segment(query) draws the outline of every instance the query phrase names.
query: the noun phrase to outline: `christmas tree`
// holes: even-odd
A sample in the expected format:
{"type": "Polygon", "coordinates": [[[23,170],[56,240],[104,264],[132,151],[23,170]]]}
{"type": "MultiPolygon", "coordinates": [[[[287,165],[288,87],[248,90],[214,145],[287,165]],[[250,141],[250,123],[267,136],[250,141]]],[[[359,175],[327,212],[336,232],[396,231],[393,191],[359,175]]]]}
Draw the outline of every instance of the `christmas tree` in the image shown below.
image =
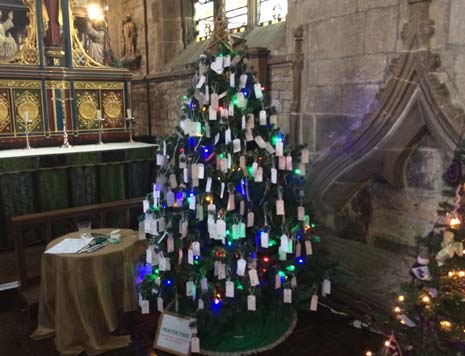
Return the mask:
{"type": "MultiPolygon", "coordinates": [[[[313,244],[319,242],[319,238],[312,233],[314,226],[305,208],[304,181],[310,152],[303,146],[292,148],[278,126],[278,118],[273,109],[266,107],[264,88],[247,69],[248,56],[245,51],[233,49],[228,43],[226,32],[217,32],[210,49],[216,48],[217,54],[211,50],[201,56],[198,71],[193,80],[193,87],[183,99],[183,115],[174,135],[159,139],[157,156],[158,176],[152,192],[144,202],[145,220],[145,232],[149,234],[151,245],[147,252],[148,271],[140,286],[141,299],[156,302],[159,311],[163,311],[168,301],[174,299],[174,311],[196,318],[200,335],[208,328],[210,336],[221,329],[216,330],[214,323],[226,323],[237,315],[270,311],[278,305],[302,304],[316,311],[318,301],[316,284],[324,279],[323,272],[328,268],[313,251],[313,244]],[[304,270],[310,265],[319,267],[310,270],[304,270]]],[[[323,293],[330,294],[330,282],[326,279],[323,284],[323,293]]],[[[215,28],[226,28],[218,19],[215,28]]]]}
{"type": "Polygon", "coordinates": [[[465,261],[463,257],[464,249],[465,228],[463,224],[465,211],[463,204],[465,188],[465,180],[462,174],[462,166],[465,159],[464,143],[457,151],[445,178],[447,186],[443,194],[451,199],[440,204],[438,212],[439,218],[432,231],[429,235],[419,240],[419,253],[415,264],[411,267],[410,272],[412,278],[411,282],[403,285],[401,294],[396,296],[393,302],[393,317],[394,323],[389,323],[396,334],[390,334],[384,345],[383,355],[401,355],[403,350],[404,355],[461,355],[465,350],[465,261]]]}

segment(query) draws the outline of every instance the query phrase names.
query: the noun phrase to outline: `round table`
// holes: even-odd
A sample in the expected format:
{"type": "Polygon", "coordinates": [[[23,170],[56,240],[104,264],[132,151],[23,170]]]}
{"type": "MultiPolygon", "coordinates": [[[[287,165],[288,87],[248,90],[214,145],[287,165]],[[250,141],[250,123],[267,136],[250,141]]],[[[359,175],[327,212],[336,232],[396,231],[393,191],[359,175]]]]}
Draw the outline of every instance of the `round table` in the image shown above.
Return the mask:
{"type": "MultiPolygon", "coordinates": [[[[135,270],[135,265],[145,252],[147,247],[146,242],[138,240],[138,233],[134,231],[121,229],[121,242],[117,244],[109,244],[95,252],[76,254],[43,254],[41,264],[41,279],[38,326],[31,336],[34,340],[56,335],[55,341],[57,349],[62,355],[77,355],[83,351],[90,355],[95,355],[109,350],[128,346],[130,342],[130,335],[118,336],[110,335],[118,326],[118,311],[128,312],[136,310],[138,303],[136,295],[135,270]]],[[[48,249],[66,238],[79,238],[79,234],[75,232],[49,242],[48,249]]],[[[113,229],[98,229],[92,231],[99,234],[109,234],[113,229]]]]}

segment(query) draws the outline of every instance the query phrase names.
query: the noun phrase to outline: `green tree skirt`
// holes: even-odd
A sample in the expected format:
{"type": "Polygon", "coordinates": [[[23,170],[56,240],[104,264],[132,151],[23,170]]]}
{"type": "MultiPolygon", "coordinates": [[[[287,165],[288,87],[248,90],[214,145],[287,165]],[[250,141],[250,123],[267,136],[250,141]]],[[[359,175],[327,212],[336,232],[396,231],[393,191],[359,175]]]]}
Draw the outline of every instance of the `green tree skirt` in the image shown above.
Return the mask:
{"type": "Polygon", "coordinates": [[[216,356],[226,355],[230,356],[236,353],[240,355],[252,354],[272,349],[284,341],[292,332],[296,326],[297,318],[297,314],[292,305],[273,304],[269,306],[259,309],[255,312],[244,310],[238,312],[221,310],[220,309],[213,313],[209,312],[197,316],[199,320],[198,326],[198,330],[201,343],[202,354],[216,356]]]}

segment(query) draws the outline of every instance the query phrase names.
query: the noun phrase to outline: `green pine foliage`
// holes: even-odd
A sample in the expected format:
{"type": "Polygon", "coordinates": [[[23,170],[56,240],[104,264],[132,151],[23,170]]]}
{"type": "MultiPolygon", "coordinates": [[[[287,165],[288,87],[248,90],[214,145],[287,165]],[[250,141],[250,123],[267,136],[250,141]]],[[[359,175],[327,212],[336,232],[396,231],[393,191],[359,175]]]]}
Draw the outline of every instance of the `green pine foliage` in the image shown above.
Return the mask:
{"type": "MultiPolygon", "coordinates": [[[[440,203],[439,219],[432,232],[426,237],[419,239],[420,245],[426,246],[428,253],[427,258],[431,261],[423,265],[428,267],[431,278],[424,280],[412,274],[412,282],[401,285],[401,292],[393,298],[393,314],[391,319],[386,325],[388,330],[393,330],[405,356],[406,355],[462,355],[465,351],[465,260],[463,256],[463,243],[465,236],[464,213],[463,200],[465,179],[461,176],[462,160],[456,160],[454,164],[459,165],[458,170],[452,166],[449,170],[453,169],[458,175],[460,180],[446,189],[445,197],[448,201],[440,203]],[[455,225],[451,223],[455,217],[460,219],[460,224],[455,225]],[[409,322],[400,321],[405,316],[413,323],[409,327],[409,322]]],[[[457,157],[462,156],[459,151],[457,157]]],[[[382,355],[390,355],[388,352],[382,355]]]]}

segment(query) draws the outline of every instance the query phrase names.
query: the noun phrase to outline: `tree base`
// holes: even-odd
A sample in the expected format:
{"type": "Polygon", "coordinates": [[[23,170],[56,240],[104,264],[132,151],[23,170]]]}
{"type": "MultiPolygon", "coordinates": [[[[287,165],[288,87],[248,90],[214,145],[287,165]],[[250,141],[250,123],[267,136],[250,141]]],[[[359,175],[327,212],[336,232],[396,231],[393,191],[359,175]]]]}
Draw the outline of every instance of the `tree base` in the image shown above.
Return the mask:
{"type": "Polygon", "coordinates": [[[220,332],[216,330],[199,330],[201,336],[201,354],[209,356],[234,356],[251,355],[270,350],[274,348],[286,340],[289,335],[294,331],[297,323],[297,313],[292,307],[283,305],[278,307],[261,310],[254,312],[245,311],[234,314],[229,321],[225,323],[220,332]]]}

